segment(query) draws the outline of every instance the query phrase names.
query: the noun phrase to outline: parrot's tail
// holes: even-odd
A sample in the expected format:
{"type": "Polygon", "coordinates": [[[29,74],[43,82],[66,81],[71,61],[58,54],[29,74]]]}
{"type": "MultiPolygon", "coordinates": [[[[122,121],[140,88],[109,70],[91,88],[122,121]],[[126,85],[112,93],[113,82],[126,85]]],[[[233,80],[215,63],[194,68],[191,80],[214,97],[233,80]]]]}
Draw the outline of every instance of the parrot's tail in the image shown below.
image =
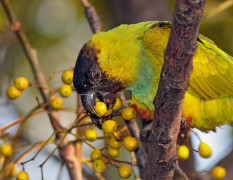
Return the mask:
{"type": "Polygon", "coordinates": [[[191,127],[195,127],[203,131],[215,130],[216,127],[219,126],[226,124],[233,125],[233,96],[227,97],[221,97],[216,99],[208,100],[204,100],[193,96],[188,93],[186,93],[186,94],[183,105],[183,114],[188,120],[189,118],[189,122],[188,122],[191,127]]]}

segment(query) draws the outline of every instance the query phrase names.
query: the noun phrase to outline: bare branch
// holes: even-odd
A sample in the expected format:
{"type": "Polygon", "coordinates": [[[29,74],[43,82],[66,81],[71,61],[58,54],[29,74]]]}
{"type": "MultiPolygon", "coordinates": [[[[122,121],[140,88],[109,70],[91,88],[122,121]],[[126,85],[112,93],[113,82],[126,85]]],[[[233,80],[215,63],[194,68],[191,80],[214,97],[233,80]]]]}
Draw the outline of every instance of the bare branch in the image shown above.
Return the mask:
{"type": "MultiPolygon", "coordinates": [[[[83,141],[79,140],[75,143],[75,152],[77,160],[78,160],[79,166],[78,166],[79,168],[77,169],[79,177],[77,178],[79,179],[83,179],[82,168],[82,142],[83,141]]],[[[77,120],[80,114],[81,116],[82,110],[80,109],[82,109],[80,101],[80,96],[79,94],[75,95],[77,96],[77,111],[76,109],[77,113],[76,111],[77,115],[77,120]]],[[[77,127],[76,129],[77,133],[77,136],[82,136],[82,132],[80,128],[81,127],[77,127]]]]}
{"type": "Polygon", "coordinates": [[[89,0],[80,0],[82,4],[85,9],[85,15],[89,23],[93,33],[95,34],[96,33],[100,33],[101,31],[101,22],[99,17],[96,12],[95,8],[87,1],[89,0]]]}
{"type": "Polygon", "coordinates": [[[150,138],[154,141],[148,144],[148,153],[145,170],[144,179],[173,179],[174,171],[178,169],[176,164],[177,160],[176,149],[176,144],[181,122],[182,108],[182,104],[189,81],[190,75],[192,68],[192,59],[197,47],[197,40],[199,25],[203,15],[205,3],[205,0],[177,0],[175,11],[173,17],[173,21],[169,39],[164,56],[164,61],[157,93],[154,102],[155,109],[150,138]]]}
{"type": "MultiPolygon", "coordinates": [[[[144,147],[143,146],[142,142],[140,138],[140,131],[137,123],[135,119],[133,119],[128,122],[127,120],[126,123],[127,127],[131,135],[136,138],[139,142],[139,147],[137,151],[135,152],[138,166],[140,174],[140,177],[142,177],[144,172],[145,164],[147,155],[144,147]]],[[[123,102],[123,105],[127,105],[124,94],[123,95],[123,91],[122,93],[120,93],[121,98],[123,102]]]]}

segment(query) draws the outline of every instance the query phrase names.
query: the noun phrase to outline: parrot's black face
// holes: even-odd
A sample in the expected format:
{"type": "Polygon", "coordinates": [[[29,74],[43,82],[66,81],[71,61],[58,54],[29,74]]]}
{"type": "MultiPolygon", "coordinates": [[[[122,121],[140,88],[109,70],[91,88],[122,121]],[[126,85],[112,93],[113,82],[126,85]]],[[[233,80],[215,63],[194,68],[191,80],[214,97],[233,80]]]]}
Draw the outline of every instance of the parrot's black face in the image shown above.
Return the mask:
{"type": "Polygon", "coordinates": [[[99,119],[94,110],[96,102],[96,96],[107,105],[108,109],[114,105],[116,98],[116,93],[124,88],[121,82],[115,80],[114,78],[108,79],[106,75],[100,70],[97,60],[98,60],[97,55],[100,52],[95,49],[92,49],[85,44],[81,50],[77,59],[76,64],[74,70],[73,83],[77,91],[81,96],[81,100],[84,107],[91,115],[91,118],[96,125],[101,128],[101,123],[100,125],[99,119]]]}

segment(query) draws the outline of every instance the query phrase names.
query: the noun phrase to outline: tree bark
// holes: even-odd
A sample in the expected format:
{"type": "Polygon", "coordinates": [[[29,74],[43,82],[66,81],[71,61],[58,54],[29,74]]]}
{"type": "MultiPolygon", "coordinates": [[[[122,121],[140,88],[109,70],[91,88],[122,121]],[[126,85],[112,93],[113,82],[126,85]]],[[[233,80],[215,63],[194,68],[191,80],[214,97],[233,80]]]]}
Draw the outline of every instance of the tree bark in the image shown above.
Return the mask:
{"type": "Polygon", "coordinates": [[[144,177],[145,180],[154,179],[162,180],[172,179],[175,169],[186,178],[184,179],[188,179],[178,165],[176,148],[177,138],[180,128],[182,109],[182,104],[189,81],[192,68],[192,59],[197,47],[197,40],[199,25],[203,15],[205,3],[205,0],[177,0],[168,44],[164,56],[164,63],[161,74],[157,93],[154,102],[155,109],[154,116],[151,128],[151,133],[148,139],[152,140],[148,145],[148,153],[144,177]]]}

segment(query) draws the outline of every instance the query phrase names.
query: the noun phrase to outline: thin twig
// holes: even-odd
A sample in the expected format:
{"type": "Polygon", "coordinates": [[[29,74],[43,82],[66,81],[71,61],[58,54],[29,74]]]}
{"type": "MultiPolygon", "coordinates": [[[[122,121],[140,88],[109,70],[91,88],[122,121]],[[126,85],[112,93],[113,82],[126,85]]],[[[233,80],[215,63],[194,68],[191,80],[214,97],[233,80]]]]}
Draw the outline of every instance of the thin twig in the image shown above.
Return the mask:
{"type": "Polygon", "coordinates": [[[50,81],[56,74],[61,73],[67,70],[73,71],[74,67],[72,67],[69,69],[59,70],[55,71],[49,76],[48,81],[50,81]]]}
{"type": "Polygon", "coordinates": [[[12,168],[11,168],[7,170],[4,174],[2,174],[1,180],[2,180],[6,177],[8,176],[11,171],[11,169],[12,169],[14,165],[18,164],[20,161],[30,153],[35,150],[44,146],[45,144],[54,142],[54,140],[50,140],[49,142],[45,141],[41,142],[39,142],[35,144],[21,155],[13,162],[12,167],[12,168]]]}
{"type": "Polygon", "coordinates": [[[176,159],[175,164],[174,166],[176,171],[182,176],[184,176],[182,177],[186,180],[189,180],[188,176],[186,174],[180,167],[178,163],[178,159],[177,161],[176,159]]]}
{"type": "Polygon", "coordinates": [[[26,151],[13,162],[16,164],[20,162],[20,161],[30,153],[35,150],[39,148],[43,148],[46,144],[54,142],[54,139],[51,139],[48,141],[39,142],[34,145],[26,151]]]}
{"type": "Polygon", "coordinates": [[[32,109],[25,117],[24,119],[23,117],[23,121],[22,119],[20,126],[15,134],[13,138],[12,145],[13,146],[14,141],[15,141],[22,129],[24,124],[29,117],[37,110],[40,108],[40,105],[38,105],[33,108],[32,109]]]}
{"type": "Polygon", "coordinates": [[[62,175],[64,167],[64,163],[61,163],[58,173],[57,178],[57,180],[62,180],[61,177],[62,179],[62,175]]]}
{"type": "Polygon", "coordinates": [[[228,0],[228,1],[223,2],[219,4],[216,6],[216,5],[213,7],[209,9],[207,9],[204,15],[203,20],[207,20],[206,19],[211,17],[214,16],[215,16],[227,9],[231,7],[232,5],[233,7],[233,2],[232,0],[228,0]]]}
{"type": "MultiPolygon", "coordinates": [[[[78,179],[83,179],[82,168],[82,160],[81,162],[82,156],[82,141],[78,140],[75,144],[75,147],[76,157],[78,161],[79,166],[78,166],[77,170],[79,175],[78,179]]],[[[77,116],[77,120],[81,114],[83,110],[81,110],[82,106],[81,108],[80,101],[80,96],[81,95],[77,94],[77,111],[76,109],[77,116]]],[[[82,135],[82,133],[79,126],[78,128],[77,126],[76,130],[77,132],[77,136],[81,137],[82,135]]]]}
{"type": "Polygon", "coordinates": [[[40,166],[41,172],[41,179],[44,180],[43,170],[43,166],[40,166]]]}
{"type": "MultiPolygon", "coordinates": [[[[147,155],[142,143],[141,139],[140,138],[140,132],[139,128],[135,119],[133,119],[128,122],[126,122],[127,127],[130,132],[131,135],[136,138],[139,142],[139,147],[136,152],[135,151],[138,166],[140,174],[140,177],[144,176],[143,175],[146,159],[146,157],[147,155]]],[[[122,100],[123,104],[124,105],[126,106],[127,105],[125,97],[123,93],[124,92],[120,93],[120,96],[122,100]]]]}
{"type": "Polygon", "coordinates": [[[193,135],[197,135],[196,136],[201,143],[202,141],[200,137],[197,132],[196,132],[192,129],[189,130],[193,133],[195,134],[193,135]]]}
{"type": "Polygon", "coordinates": [[[63,135],[63,137],[59,143],[57,145],[55,149],[54,147],[54,149],[44,161],[44,162],[39,165],[39,167],[41,167],[42,169],[43,166],[48,160],[55,152],[59,147],[59,145],[63,143],[63,140],[67,137],[65,136],[69,133],[67,132],[66,132],[64,137],[63,135]]]}
{"type": "Polygon", "coordinates": [[[11,123],[1,128],[0,129],[0,134],[4,131],[13,126],[18,124],[19,123],[23,122],[26,118],[28,118],[40,115],[40,114],[44,113],[43,109],[42,111],[33,112],[33,113],[27,116],[24,116],[17,119],[11,123]]]}
{"type": "Polygon", "coordinates": [[[110,157],[107,155],[103,154],[103,157],[105,157],[108,163],[109,162],[113,163],[114,161],[114,163],[123,164],[134,166],[138,166],[137,163],[133,163],[131,162],[125,161],[114,159],[110,157]]]}
{"type": "MultiPolygon", "coordinates": [[[[97,175],[98,180],[105,180],[104,176],[100,173],[95,172],[96,177],[97,175]]],[[[93,164],[87,161],[83,162],[92,170],[93,170],[92,165],[93,164]]]]}
{"type": "Polygon", "coordinates": [[[31,161],[33,161],[44,148],[48,143],[49,142],[50,142],[52,138],[56,133],[57,132],[53,132],[52,134],[42,146],[36,154],[30,159],[21,163],[21,165],[23,165],[31,161]]]}
{"type": "Polygon", "coordinates": [[[80,136],[79,136],[76,134],[72,132],[69,133],[77,138],[76,142],[77,141],[81,141],[88,145],[90,147],[94,149],[95,149],[95,147],[89,143],[83,138],[80,136]]]}

